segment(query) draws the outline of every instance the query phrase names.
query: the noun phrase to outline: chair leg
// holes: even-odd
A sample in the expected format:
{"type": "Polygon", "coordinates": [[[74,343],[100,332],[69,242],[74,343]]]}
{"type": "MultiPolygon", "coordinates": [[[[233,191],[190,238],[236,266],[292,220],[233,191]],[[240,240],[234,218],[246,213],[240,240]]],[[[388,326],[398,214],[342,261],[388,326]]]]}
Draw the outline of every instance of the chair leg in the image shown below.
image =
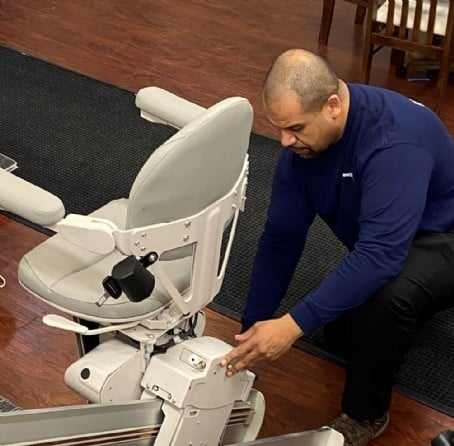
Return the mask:
{"type": "Polygon", "coordinates": [[[355,21],[354,23],[358,25],[362,25],[363,24],[367,9],[367,7],[359,5],[358,4],[356,11],[355,17],[355,21]]]}
{"type": "Polygon", "coordinates": [[[446,91],[449,75],[449,67],[450,65],[449,60],[447,61],[442,60],[441,63],[440,70],[438,76],[437,87],[436,85],[437,90],[436,101],[433,109],[436,114],[440,116],[441,104],[445,97],[446,91]]]}
{"type": "Polygon", "coordinates": [[[328,42],[329,35],[332,22],[335,3],[335,0],[324,0],[323,3],[322,15],[320,27],[319,32],[319,40],[318,38],[319,43],[326,46],[328,42]]]}
{"type": "Polygon", "coordinates": [[[374,45],[371,43],[365,42],[363,53],[362,70],[361,75],[360,82],[365,84],[369,84],[370,78],[370,74],[372,61],[374,45]]]}

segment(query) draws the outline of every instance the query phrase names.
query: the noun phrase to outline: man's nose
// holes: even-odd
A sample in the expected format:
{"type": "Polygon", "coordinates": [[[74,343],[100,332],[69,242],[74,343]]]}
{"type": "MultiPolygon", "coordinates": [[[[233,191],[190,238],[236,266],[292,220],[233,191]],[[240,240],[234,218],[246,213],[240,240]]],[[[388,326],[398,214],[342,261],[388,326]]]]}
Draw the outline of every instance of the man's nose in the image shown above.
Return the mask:
{"type": "Polygon", "coordinates": [[[289,131],[285,130],[281,130],[281,145],[285,147],[293,145],[295,143],[296,139],[293,133],[289,131]]]}

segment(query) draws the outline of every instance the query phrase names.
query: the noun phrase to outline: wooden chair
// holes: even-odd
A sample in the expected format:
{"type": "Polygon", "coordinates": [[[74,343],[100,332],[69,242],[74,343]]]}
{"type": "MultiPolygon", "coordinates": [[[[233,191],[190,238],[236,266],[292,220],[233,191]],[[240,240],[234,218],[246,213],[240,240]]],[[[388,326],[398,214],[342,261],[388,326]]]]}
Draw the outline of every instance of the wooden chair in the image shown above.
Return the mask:
{"type": "Polygon", "coordinates": [[[442,100],[445,94],[450,68],[452,54],[454,18],[454,0],[388,0],[384,3],[376,0],[369,0],[368,5],[363,56],[361,82],[369,83],[373,56],[380,48],[387,47],[400,51],[419,55],[435,60],[439,69],[434,111],[439,113],[442,100]]]}
{"type": "MultiPolygon", "coordinates": [[[[319,43],[326,46],[328,42],[329,35],[332,22],[335,4],[335,0],[323,0],[323,6],[321,22],[319,30],[319,43]]],[[[367,8],[368,0],[344,0],[357,5],[355,17],[355,23],[360,25],[363,23],[367,8]]]]}

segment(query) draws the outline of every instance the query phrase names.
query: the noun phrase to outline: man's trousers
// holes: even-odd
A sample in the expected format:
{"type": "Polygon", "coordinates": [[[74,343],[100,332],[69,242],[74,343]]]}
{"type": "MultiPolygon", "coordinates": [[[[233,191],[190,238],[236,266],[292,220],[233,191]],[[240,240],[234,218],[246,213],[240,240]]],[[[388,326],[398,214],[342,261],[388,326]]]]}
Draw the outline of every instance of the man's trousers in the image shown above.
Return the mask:
{"type": "Polygon", "coordinates": [[[414,240],[408,256],[399,275],[392,279],[360,306],[345,313],[337,320],[326,325],[324,329],[325,339],[331,351],[347,361],[345,386],[342,401],[342,410],[348,415],[359,420],[372,420],[380,417],[390,408],[392,389],[404,357],[412,345],[418,327],[435,313],[454,305],[454,233],[431,233],[418,236],[414,240]]]}

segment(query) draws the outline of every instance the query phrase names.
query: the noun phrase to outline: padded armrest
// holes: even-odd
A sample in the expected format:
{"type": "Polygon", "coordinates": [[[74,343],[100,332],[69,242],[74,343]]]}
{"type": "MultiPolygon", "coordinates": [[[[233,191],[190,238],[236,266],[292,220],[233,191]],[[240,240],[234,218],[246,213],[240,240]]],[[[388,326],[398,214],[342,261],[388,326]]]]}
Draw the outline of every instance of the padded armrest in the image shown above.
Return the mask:
{"type": "Polygon", "coordinates": [[[65,211],[64,205],[60,199],[54,195],[24,180],[5,170],[0,169],[0,208],[13,213],[34,223],[44,226],[49,226],[56,223],[64,217],[65,211]]]}
{"type": "Polygon", "coordinates": [[[156,122],[170,125],[178,129],[182,128],[188,123],[193,120],[199,115],[207,109],[187,100],[186,100],[158,87],[147,87],[138,91],[136,98],[136,105],[141,111],[141,116],[146,119],[152,122],[156,122]]]}

